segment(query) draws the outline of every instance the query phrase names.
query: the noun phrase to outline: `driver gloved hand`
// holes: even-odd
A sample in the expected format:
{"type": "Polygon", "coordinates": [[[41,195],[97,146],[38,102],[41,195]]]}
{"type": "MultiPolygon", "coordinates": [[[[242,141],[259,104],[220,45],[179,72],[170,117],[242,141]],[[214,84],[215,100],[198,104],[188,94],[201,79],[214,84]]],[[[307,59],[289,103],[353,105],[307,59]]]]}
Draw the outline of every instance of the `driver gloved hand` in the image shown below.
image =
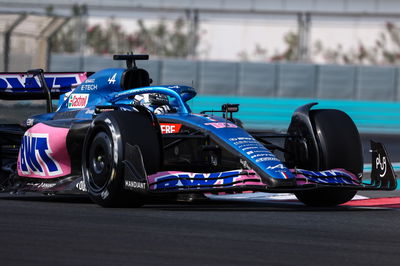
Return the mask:
{"type": "Polygon", "coordinates": [[[161,115],[167,113],[171,111],[171,108],[167,105],[163,105],[158,107],[154,110],[154,114],[159,115],[161,115]]]}

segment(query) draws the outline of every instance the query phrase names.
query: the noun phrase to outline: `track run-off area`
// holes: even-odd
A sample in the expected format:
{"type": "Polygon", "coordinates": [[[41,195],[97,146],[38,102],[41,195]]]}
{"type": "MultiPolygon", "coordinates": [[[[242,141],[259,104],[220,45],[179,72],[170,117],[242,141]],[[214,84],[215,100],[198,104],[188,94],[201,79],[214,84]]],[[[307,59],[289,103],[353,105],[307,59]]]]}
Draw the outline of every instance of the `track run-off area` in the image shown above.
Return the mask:
{"type": "MultiPolygon", "coordinates": [[[[0,193],[0,265],[208,265],[399,265],[400,258],[400,189],[389,192],[359,192],[353,201],[334,208],[313,208],[302,205],[290,194],[251,193],[236,195],[212,196],[208,199],[196,202],[151,202],[140,208],[103,208],[93,204],[86,196],[41,196],[30,194],[16,196],[0,193]]],[[[385,143],[393,162],[400,162],[400,136],[373,136],[375,140],[385,143]]],[[[364,147],[369,136],[362,136],[364,147]]],[[[366,171],[370,162],[365,155],[366,171]]]]}

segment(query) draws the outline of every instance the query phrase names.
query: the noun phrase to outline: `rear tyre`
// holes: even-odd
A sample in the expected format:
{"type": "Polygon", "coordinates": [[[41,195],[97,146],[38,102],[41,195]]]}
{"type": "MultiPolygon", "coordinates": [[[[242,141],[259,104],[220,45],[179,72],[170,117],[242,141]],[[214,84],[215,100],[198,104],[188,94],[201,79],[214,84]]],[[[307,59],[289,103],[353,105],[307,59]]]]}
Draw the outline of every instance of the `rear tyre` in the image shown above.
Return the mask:
{"type": "Polygon", "coordinates": [[[151,120],[145,115],[141,113],[115,111],[102,113],[94,120],[85,140],[82,157],[82,171],[86,187],[90,198],[96,203],[104,207],[118,207],[133,206],[137,207],[142,205],[144,201],[144,197],[140,194],[124,189],[124,167],[123,162],[125,158],[125,149],[127,143],[134,146],[137,145],[142,153],[144,168],[147,174],[151,174],[159,171],[161,160],[161,148],[160,137],[151,120]]]}
{"type": "MultiPolygon", "coordinates": [[[[301,158],[312,158],[307,154],[297,154],[298,159],[294,160],[294,166],[305,169],[312,170],[326,170],[336,168],[343,168],[357,175],[363,172],[363,164],[362,147],[358,131],[352,119],[345,113],[341,111],[332,109],[310,110],[310,118],[317,143],[319,155],[319,166],[309,161],[305,161],[301,158]]],[[[356,195],[356,190],[330,189],[316,189],[318,190],[300,191],[295,193],[296,197],[305,204],[311,206],[335,206],[346,202],[352,199],[356,195]]],[[[296,132],[306,139],[311,132],[307,132],[306,127],[300,127],[302,132],[296,132]]],[[[308,152],[314,149],[311,147],[304,148],[304,142],[303,146],[297,149],[297,151],[308,152]]],[[[293,145],[298,145],[289,140],[286,144],[287,147],[293,147],[293,145]]],[[[306,141],[306,145],[310,145],[310,141],[306,141]]]]}

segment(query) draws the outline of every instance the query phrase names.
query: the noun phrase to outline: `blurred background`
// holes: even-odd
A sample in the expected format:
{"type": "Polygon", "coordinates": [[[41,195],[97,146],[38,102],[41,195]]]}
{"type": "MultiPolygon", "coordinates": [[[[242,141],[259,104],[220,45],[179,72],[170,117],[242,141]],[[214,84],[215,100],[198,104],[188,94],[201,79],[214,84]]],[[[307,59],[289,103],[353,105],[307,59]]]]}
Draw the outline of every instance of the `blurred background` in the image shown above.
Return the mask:
{"type": "MultiPolygon", "coordinates": [[[[200,95],[189,103],[195,112],[212,107],[218,110],[221,103],[241,103],[237,117],[243,120],[247,129],[262,129],[285,130],[296,107],[312,101],[319,102],[318,108],[338,108],[350,114],[362,134],[400,134],[400,128],[400,17],[400,1],[394,0],[168,0],[89,0],[85,1],[45,0],[0,0],[0,71],[24,72],[31,68],[43,68],[48,71],[95,71],[110,67],[123,67],[122,62],[112,61],[112,55],[129,52],[150,54],[150,61],[138,64],[148,70],[155,84],[181,84],[194,86],[200,95]]],[[[37,103],[29,102],[9,103],[0,101],[0,121],[9,122],[24,118],[28,109],[30,114],[44,112],[44,107],[37,103]],[[11,104],[18,107],[10,109],[11,104]]]]}

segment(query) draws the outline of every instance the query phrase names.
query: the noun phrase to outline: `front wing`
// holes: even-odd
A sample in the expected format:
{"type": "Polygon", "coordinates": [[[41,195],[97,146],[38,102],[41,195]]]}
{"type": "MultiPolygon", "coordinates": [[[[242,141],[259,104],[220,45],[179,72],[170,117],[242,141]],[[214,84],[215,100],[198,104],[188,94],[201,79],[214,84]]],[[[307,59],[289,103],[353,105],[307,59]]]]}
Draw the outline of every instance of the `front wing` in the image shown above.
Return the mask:
{"type": "Polygon", "coordinates": [[[294,191],[322,188],[332,188],[358,190],[394,190],[397,186],[396,176],[393,169],[386,151],[382,144],[371,141],[372,163],[371,183],[362,183],[362,177],[357,176],[343,169],[335,169],[320,171],[314,171],[299,169],[289,169],[295,177],[296,185],[285,187],[269,187],[258,174],[254,170],[242,169],[211,173],[199,173],[175,171],[166,171],[147,176],[147,180],[135,180],[134,174],[125,176],[125,188],[133,190],[143,191],[157,193],[163,193],[167,192],[176,193],[181,192],[185,193],[200,192],[239,192],[248,191],[279,192],[296,192],[294,191]]]}
{"type": "MultiPolygon", "coordinates": [[[[166,171],[146,176],[146,174],[141,163],[134,164],[126,163],[124,186],[127,189],[146,194],[171,193],[217,193],[221,192],[232,193],[238,193],[246,191],[253,192],[259,191],[262,192],[285,193],[322,188],[329,188],[359,190],[394,190],[397,186],[396,176],[393,169],[389,158],[383,145],[379,143],[371,142],[372,162],[371,182],[367,183],[361,182],[362,178],[351,173],[343,169],[334,169],[322,171],[314,171],[299,169],[289,169],[295,177],[295,185],[291,186],[271,187],[264,181],[256,171],[249,169],[239,169],[221,172],[209,173],[199,173],[176,171],[166,171]]],[[[26,191],[74,193],[81,193],[86,191],[85,184],[80,176],[72,176],[68,178],[56,178],[56,180],[41,180],[40,182],[25,178],[24,182],[19,183],[4,191],[26,191]]],[[[140,158],[141,154],[136,154],[135,158],[140,158]]]]}

